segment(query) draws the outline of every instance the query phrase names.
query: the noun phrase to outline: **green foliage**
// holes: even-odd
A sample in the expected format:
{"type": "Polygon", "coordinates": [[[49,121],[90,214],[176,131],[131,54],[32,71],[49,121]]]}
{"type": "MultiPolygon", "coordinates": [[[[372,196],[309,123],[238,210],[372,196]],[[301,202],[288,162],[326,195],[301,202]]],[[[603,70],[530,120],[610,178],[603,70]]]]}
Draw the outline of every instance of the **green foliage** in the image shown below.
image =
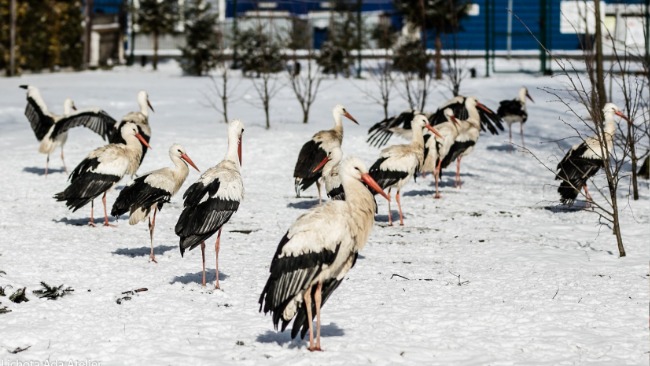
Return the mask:
{"type": "Polygon", "coordinates": [[[220,34],[217,30],[217,23],[218,15],[211,11],[210,4],[203,0],[194,0],[189,3],[185,13],[185,24],[186,46],[181,48],[182,56],[180,64],[184,72],[190,75],[196,75],[200,76],[206,74],[217,66],[222,60],[222,54],[220,38],[220,34]]]}
{"type": "Polygon", "coordinates": [[[331,41],[325,41],[321,47],[320,54],[317,60],[318,65],[321,66],[322,73],[329,74],[338,74],[342,73],[349,77],[349,70],[352,64],[352,61],[348,51],[331,41]]]}
{"type": "Polygon", "coordinates": [[[28,302],[29,300],[26,296],[25,291],[26,293],[26,289],[25,287],[21,289],[19,289],[15,292],[9,297],[10,301],[17,303],[28,302]]]}
{"type": "Polygon", "coordinates": [[[155,36],[174,33],[176,24],[179,18],[178,0],[140,0],[137,15],[137,23],[140,27],[140,32],[146,34],[151,34],[155,36]]]}
{"type": "MultiPolygon", "coordinates": [[[[58,67],[70,67],[79,68],[82,63],[83,45],[81,41],[83,33],[82,24],[82,4],[80,0],[26,0],[16,2],[16,65],[18,69],[26,69],[36,71],[58,67]]],[[[10,0],[0,0],[0,69],[9,67],[10,49],[10,29],[11,23],[10,0]]]]}
{"type": "Polygon", "coordinates": [[[284,70],[284,63],[281,53],[281,46],[278,41],[270,38],[262,26],[239,32],[235,41],[239,51],[240,63],[242,71],[245,75],[254,72],[258,75],[263,74],[276,73],[284,70]]]}
{"type": "Polygon", "coordinates": [[[389,18],[387,19],[383,19],[372,29],[371,38],[377,42],[378,48],[387,49],[392,48],[396,41],[398,37],[398,33],[393,27],[391,23],[389,18]]]}
{"type": "Polygon", "coordinates": [[[416,41],[406,42],[396,49],[393,58],[393,67],[395,70],[407,73],[414,73],[420,75],[426,74],[428,70],[428,57],[425,50],[420,41],[416,41]]]}
{"type": "Polygon", "coordinates": [[[49,300],[55,300],[68,294],[74,291],[71,287],[63,288],[64,285],[54,286],[50,286],[41,280],[42,289],[35,290],[32,292],[40,298],[45,298],[49,300]]]}
{"type": "Polygon", "coordinates": [[[394,3],[396,9],[406,17],[408,21],[421,26],[424,19],[426,29],[433,29],[439,33],[452,33],[458,30],[460,20],[467,15],[471,2],[467,0],[396,0],[394,3]],[[424,5],[424,13],[423,15],[421,3],[423,1],[424,5]]]}

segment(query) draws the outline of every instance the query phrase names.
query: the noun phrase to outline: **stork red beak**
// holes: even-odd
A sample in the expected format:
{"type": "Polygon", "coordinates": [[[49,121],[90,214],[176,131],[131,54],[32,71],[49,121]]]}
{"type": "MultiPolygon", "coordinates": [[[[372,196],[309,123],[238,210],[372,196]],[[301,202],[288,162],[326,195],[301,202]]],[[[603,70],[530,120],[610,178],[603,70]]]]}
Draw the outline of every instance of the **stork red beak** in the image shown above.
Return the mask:
{"type": "Polygon", "coordinates": [[[528,92],[526,92],[526,96],[530,101],[534,103],[534,100],[533,99],[528,92]]]}
{"type": "Polygon", "coordinates": [[[476,106],[484,111],[488,113],[492,113],[486,106],[481,103],[477,101],[476,106]]]}
{"type": "Polygon", "coordinates": [[[632,124],[632,122],[626,115],[619,111],[615,111],[615,114],[624,119],[629,123],[632,124]]]}
{"type": "Polygon", "coordinates": [[[430,131],[437,137],[442,139],[443,137],[434,127],[428,124],[426,124],[425,127],[430,131]]]}
{"type": "Polygon", "coordinates": [[[141,143],[147,147],[147,148],[152,149],[152,148],[140,133],[136,133],[135,136],[141,143]]]}
{"type": "Polygon", "coordinates": [[[452,116],[450,117],[453,123],[457,125],[459,125],[459,121],[454,117],[456,116],[452,116]]]}
{"type": "Polygon", "coordinates": [[[156,112],[155,111],[151,104],[149,100],[147,98],[147,104],[152,111],[152,112],[156,112]]]}
{"type": "Polygon", "coordinates": [[[198,168],[187,154],[183,154],[179,157],[184,160],[199,172],[201,171],[198,168]]]}
{"type": "Polygon", "coordinates": [[[312,171],[312,173],[315,173],[322,169],[326,163],[330,160],[329,157],[325,157],[312,171]]]}
{"type": "Polygon", "coordinates": [[[379,185],[368,173],[365,173],[361,175],[361,181],[363,182],[376,192],[385,198],[389,201],[390,201],[390,196],[387,195],[379,185]]]}
{"type": "Polygon", "coordinates": [[[238,142],[238,154],[240,165],[241,167],[242,163],[242,140],[243,136],[240,135],[238,142]]]}
{"type": "Polygon", "coordinates": [[[352,114],[351,116],[346,110],[343,115],[347,118],[349,119],[356,124],[359,124],[353,116],[352,118],[352,114]]]}

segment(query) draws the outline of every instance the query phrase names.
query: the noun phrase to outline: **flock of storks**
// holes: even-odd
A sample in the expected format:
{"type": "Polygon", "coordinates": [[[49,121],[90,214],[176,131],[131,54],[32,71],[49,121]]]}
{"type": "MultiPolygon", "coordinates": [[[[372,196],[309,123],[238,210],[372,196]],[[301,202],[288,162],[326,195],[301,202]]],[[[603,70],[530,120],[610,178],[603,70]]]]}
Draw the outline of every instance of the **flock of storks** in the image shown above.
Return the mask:
{"type": "MultiPolygon", "coordinates": [[[[526,98],[531,98],[526,88],[522,88],[517,99],[502,101],[496,113],[472,97],[456,96],[430,115],[409,111],[382,121],[370,127],[368,143],[381,148],[395,134],[410,138],[410,144],[394,145],[382,150],[378,159],[367,169],[363,162],[353,156],[344,160],[341,146],[343,135],[343,116],[358,123],[342,105],[333,108],[334,129],[317,132],[301,149],[294,171],[296,196],[313,184],[317,184],[320,201],[322,184],[331,200],[312,209],[298,218],[281,239],[270,265],[270,274],[259,300],[260,311],[270,312],[276,330],[281,321],[282,332],[293,319],[291,337],[309,335],[309,350],[320,350],[320,309],[353,266],[372,229],[377,208],[375,195],[379,194],[388,200],[389,222],[391,226],[390,193],[394,187],[401,226],[404,222],[400,198],[402,187],[418,175],[432,173],[436,183],[435,198],[440,198],[438,183],[441,170],[456,161],[456,185],[460,186],[460,160],[472,151],[482,129],[497,134],[506,124],[520,123],[523,145],[523,125],[527,119],[526,98]]],[[[189,173],[189,165],[199,171],[182,146],[174,143],[168,151],[174,166],[135,176],[150,145],[149,108],[153,111],[146,91],[138,92],[139,111],[128,113],[118,122],[101,109],[76,110],[72,100],[65,99],[63,116],[49,111],[37,88],[30,86],[20,86],[27,89],[27,105],[25,113],[40,144],[39,152],[47,154],[46,174],[51,153],[59,146],[65,170],[63,149],[69,128],[84,126],[100,135],[110,143],[94,150],[70,172],[68,188],[53,197],[74,211],[91,203],[90,225],[94,226],[93,201],[102,194],[105,226],[110,226],[105,195],[125,176],[136,177],[119,194],[111,210],[111,215],[117,217],[128,213],[131,225],[148,219],[151,245],[150,260],[155,262],[153,239],[157,211],[179,191],[189,173]]],[[[228,147],[225,158],[217,165],[207,170],[183,193],[184,205],[175,227],[181,254],[200,245],[202,253],[202,286],[206,286],[205,267],[205,241],[216,233],[215,251],[216,275],[215,288],[219,288],[218,260],[221,230],[237,210],[244,196],[244,186],[240,172],[241,167],[243,123],[235,119],[228,124],[228,147]]],[[[582,188],[589,198],[586,182],[604,163],[597,135],[575,145],[558,165],[557,179],[562,181],[558,190],[563,203],[572,204],[582,188]]],[[[629,121],[614,104],[608,103],[603,110],[607,151],[611,151],[615,114],[629,121]]]]}

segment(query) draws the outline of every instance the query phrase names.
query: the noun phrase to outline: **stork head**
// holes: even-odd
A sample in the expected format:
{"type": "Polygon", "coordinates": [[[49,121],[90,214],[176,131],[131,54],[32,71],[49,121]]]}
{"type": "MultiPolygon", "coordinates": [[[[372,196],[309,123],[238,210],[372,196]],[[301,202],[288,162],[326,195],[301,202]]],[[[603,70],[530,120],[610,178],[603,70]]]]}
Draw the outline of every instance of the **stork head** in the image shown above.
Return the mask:
{"type": "Polygon", "coordinates": [[[368,186],[370,190],[374,191],[390,201],[390,197],[386,194],[376,181],[371,177],[364,163],[356,157],[351,157],[344,160],[341,164],[340,174],[342,177],[342,179],[351,178],[362,182],[368,186]]]}
{"type": "Polygon", "coordinates": [[[629,118],[629,117],[622,113],[619,107],[615,105],[616,104],[610,102],[610,103],[605,104],[604,108],[603,109],[603,113],[605,117],[606,120],[608,117],[613,118],[614,114],[622,118],[628,122],[630,124],[632,124],[632,122],[629,118]]]}
{"type": "Polygon", "coordinates": [[[530,95],[527,88],[526,87],[522,87],[519,91],[519,100],[524,104],[527,97],[531,102],[534,102],[533,98],[530,95]]]}
{"type": "Polygon", "coordinates": [[[230,122],[228,127],[229,141],[237,144],[237,153],[240,165],[242,164],[242,141],[244,129],[243,123],[240,120],[236,119],[230,122]]]}
{"type": "Polygon", "coordinates": [[[149,100],[148,94],[146,91],[142,90],[140,92],[139,90],[137,97],[138,103],[143,113],[147,110],[147,107],[151,109],[152,112],[155,112],[149,100]]]}
{"type": "Polygon", "coordinates": [[[411,122],[411,125],[413,130],[418,129],[423,129],[425,128],[432,132],[435,136],[442,138],[442,135],[435,128],[430,125],[428,120],[426,116],[423,114],[416,114],[411,122]]]}
{"type": "Polygon", "coordinates": [[[453,111],[451,108],[446,108],[443,112],[447,120],[448,121],[452,122],[457,126],[459,125],[459,121],[457,120],[453,111]]]}
{"type": "Polygon", "coordinates": [[[169,154],[173,161],[174,158],[179,158],[184,161],[188,164],[190,165],[199,172],[201,171],[198,168],[187,154],[185,149],[179,144],[173,144],[170,148],[169,150],[169,154]]]}
{"type": "Polygon", "coordinates": [[[63,107],[64,111],[64,116],[68,116],[73,113],[72,112],[73,110],[76,111],[77,109],[75,105],[73,100],[70,98],[66,98],[64,101],[63,107]]]}
{"type": "Polygon", "coordinates": [[[125,141],[132,136],[136,138],[145,146],[150,149],[153,149],[139,132],[138,126],[132,122],[128,122],[123,125],[120,130],[121,134],[125,141]]]}
{"type": "Polygon", "coordinates": [[[343,105],[338,104],[334,107],[333,112],[332,111],[335,120],[338,121],[340,120],[341,116],[343,116],[349,119],[356,124],[358,124],[358,123],[354,117],[348,112],[347,111],[343,105]]]}

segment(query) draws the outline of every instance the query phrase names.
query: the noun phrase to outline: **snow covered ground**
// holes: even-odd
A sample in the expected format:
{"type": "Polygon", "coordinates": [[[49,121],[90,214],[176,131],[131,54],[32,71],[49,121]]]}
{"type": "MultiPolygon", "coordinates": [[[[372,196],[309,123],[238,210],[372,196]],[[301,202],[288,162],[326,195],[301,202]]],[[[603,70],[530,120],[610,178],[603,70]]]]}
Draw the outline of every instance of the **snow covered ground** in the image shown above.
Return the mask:
{"type": "MultiPolygon", "coordinates": [[[[403,196],[406,227],[387,227],[386,201],[380,202],[377,222],[360,259],[323,309],[323,352],[309,353],[304,342],[273,330],[271,318],[258,312],[258,298],[267,277],[270,260],[283,233],[298,216],[317,204],[315,188],[300,200],[294,197],[292,173],[299,147],[317,131],[332,126],[331,107],[341,102],[362,125],[345,124],[344,151],[372,164],[379,152],[365,143],[367,129],[382,117],[381,109],[358,89],[373,89],[371,81],[325,80],[308,125],[300,123],[301,110],[287,87],[272,102],[272,129],[266,130],[255,92],[244,80],[229,113],[245,122],[243,174],[246,188],[245,201],[223,231],[220,260],[222,292],[200,287],[200,250],[191,251],[181,258],[173,228],[182,206],[180,194],[159,213],[155,236],[158,264],[148,263],[149,239],[146,225],[129,226],[123,217],[116,228],[86,227],[89,207],[72,213],[51,197],[67,185],[57,152],[51,158],[52,175],[42,176],[46,156],[37,153],[38,145],[24,115],[25,95],[19,84],[37,85],[51,109],[60,113],[64,97],[73,97],[78,107],[100,106],[117,118],[136,108],[136,91],[147,89],[156,112],[150,118],[153,148],[144,161],[141,172],[171,165],[166,151],[173,142],[182,144],[202,171],[222,160],[226,147],[226,126],[204,99],[211,92],[208,78],[181,77],[176,65],[165,65],[160,72],[138,69],[35,75],[0,80],[0,167],[0,271],[0,284],[8,295],[25,286],[29,302],[16,304],[1,296],[0,303],[12,312],[0,315],[0,366],[16,361],[95,361],[103,364],[179,364],[310,365],[314,364],[531,365],[648,365],[648,247],[650,212],[648,182],[642,182],[640,201],[630,201],[625,188],[621,189],[623,234],[628,256],[619,259],[612,231],[598,225],[595,213],[559,210],[554,176],[525,152],[508,153],[507,134],[482,136],[473,155],[463,160],[463,189],[454,189],[452,169],[444,173],[441,200],[434,200],[431,176],[405,186],[403,196]],[[74,293],[55,301],[39,299],[32,293],[41,282],[74,287],[74,293]],[[148,288],[117,304],[124,291],[148,288]]],[[[521,74],[499,74],[488,79],[467,79],[461,91],[496,109],[499,100],[513,98],[520,86],[526,85],[537,102],[530,105],[525,142],[538,157],[552,166],[577,139],[549,142],[576,134],[557,117],[572,118],[539,87],[560,87],[559,79],[521,74]]],[[[87,130],[72,130],[65,151],[70,169],[103,141],[87,130]]],[[[449,97],[439,86],[428,104],[431,110],[449,97]]],[[[208,280],[214,281],[214,248],[209,244],[207,254],[208,280]]],[[[391,111],[400,112],[407,105],[396,95],[391,111]]],[[[200,175],[192,170],[181,193],[200,175]]],[[[118,192],[110,192],[108,201],[111,205],[118,192]]],[[[101,204],[97,201],[96,217],[101,217],[101,204]]]]}

